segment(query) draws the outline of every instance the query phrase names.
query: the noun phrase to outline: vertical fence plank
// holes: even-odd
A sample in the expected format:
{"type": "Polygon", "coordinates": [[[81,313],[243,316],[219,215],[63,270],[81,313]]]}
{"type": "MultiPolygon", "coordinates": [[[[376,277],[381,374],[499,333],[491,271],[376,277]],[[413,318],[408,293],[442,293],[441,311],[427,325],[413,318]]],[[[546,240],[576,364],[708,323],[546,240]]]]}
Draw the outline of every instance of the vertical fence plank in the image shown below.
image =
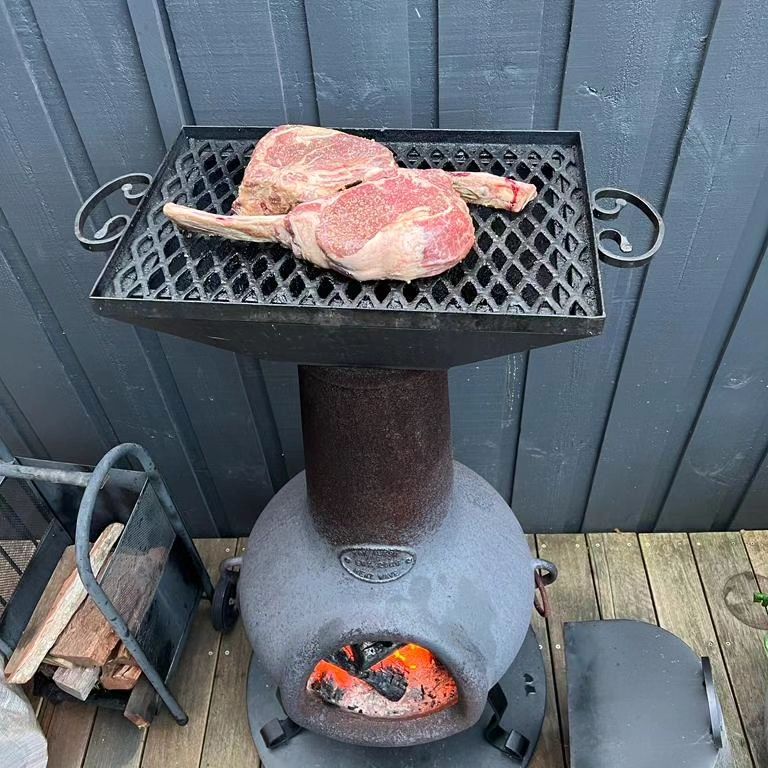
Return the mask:
{"type": "Polygon", "coordinates": [[[43,0],[29,0],[73,117],[100,183],[132,170],[154,171],[162,158],[162,139],[126,4],[115,0],[82,0],[64,5],[43,0]]]}
{"type": "Polygon", "coordinates": [[[50,455],[24,413],[18,406],[0,378],[0,460],[6,461],[15,456],[31,456],[45,459],[49,459],[50,455]]]}
{"type": "Polygon", "coordinates": [[[392,0],[385,4],[371,0],[306,0],[305,4],[314,71],[319,116],[322,125],[355,126],[410,126],[411,120],[410,73],[408,43],[408,8],[405,0],[392,0]]]}
{"type": "MultiPolygon", "coordinates": [[[[645,193],[638,186],[649,165],[662,162],[670,153],[650,144],[653,136],[669,147],[676,147],[680,136],[673,131],[678,115],[686,115],[691,87],[688,62],[676,52],[687,47],[696,29],[683,14],[684,0],[635,2],[619,0],[598,4],[584,0],[575,0],[559,121],[562,129],[581,129],[584,133],[588,173],[594,186],[613,184],[645,193]],[[678,88],[681,96],[669,113],[659,113],[657,107],[662,86],[678,88]]],[[[527,530],[576,530],[581,527],[594,469],[642,277],[638,270],[603,269],[603,282],[607,319],[601,338],[532,351],[528,367],[512,504],[527,530]]],[[[712,3],[699,3],[697,14],[709,14],[712,3]]]]}
{"type": "Polygon", "coordinates": [[[303,442],[299,396],[299,390],[297,366],[291,363],[272,361],[262,361],[260,365],[266,390],[272,407],[273,419],[279,437],[281,454],[284,465],[285,479],[291,478],[304,468],[303,442]]]}
{"type": "MultiPolygon", "coordinates": [[[[289,56],[291,44],[283,38],[288,27],[297,46],[302,35],[303,11],[300,3],[270,4],[266,0],[229,2],[225,20],[217,6],[198,0],[166,0],[166,5],[193,113],[198,123],[223,125],[231,124],[276,125],[287,120],[307,119],[315,123],[313,84],[305,82],[308,51],[303,65],[298,61],[291,64],[283,80],[280,56],[289,56]]],[[[299,463],[290,467],[297,472],[303,464],[301,446],[295,427],[298,423],[298,399],[291,390],[282,390],[285,368],[296,380],[296,366],[262,363],[260,373],[250,361],[239,359],[239,367],[253,374],[245,377],[246,394],[258,424],[276,422],[283,453],[299,463]],[[263,392],[257,385],[264,382],[269,393],[270,403],[263,402],[263,392]]],[[[279,470],[274,467],[274,450],[281,447],[260,437],[262,452],[266,454],[273,481],[286,475],[286,466],[279,470]]]]}
{"type": "MultiPolygon", "coordinates": [[[[501,3],[487,0],[469,5],[461,0],[440,0],[438,25],[439,43],[439,126],[445,128],[528,129],[532,127],[538,75],[543,5],[542,1],[501,3]]],[[[454,369],[450,375],[455,453],[457,458],[477,471],[506,498],[510,498],[527,357],[523,354],[454,369]]]]}
{"type": "MultiPolygon", "coordinates": [[[[191,431],[186,440],[197,444],[200,467],[197,478],[211,488],[210,494],[217,504],[216,515],[222,534],[243,534],[248,532],[257,515],[271,496],[274,489],[262,448],[262,439],[254,420],[257,415],[252,406],[250,394],[240,374],[236,355],[222,350],[161,334],[159,338],[183,406],[182,421],[188,421],[191,431]]],[[[155,67],[149,78],[155,108],[162,126],[166,146],[175,139],[180,125],[191,121],[192,111],[165,8],[158,0],[149,3],[131,3],[132,18],[145,63],[155,67]]],[[[269,404],[257,402],[257,407],[269,409],[269,404]]]]}
{"type": "Polygon", "coordinates": [[[163,0],[127,0],[128,8],[158,120],[166,147],[170,147],[177,135],[181,126],[194,122],[185,84],[178,59],[167,13],[163,0]]]}
{"type": "Polygon", "coordinates": [[[669,51],[669,58],[662,81],[656,104],[654,121],[646,151],[646,161],[638,188],[640,193],[661,207],[666,197],[675,168],[680,141],[684,133],[698,82],[717,10],[720,4],[719,0],[682,0],[679,6],[673,37],[674,44],[669,51]]]}
{"type": "Polygon", "coordinates": [[[566,59],[568,50],[573,6],[574,0],[549,0],[543,4],[543,14],[541,26],[540,59],[534,106],[533,127],[537,129],[557,129],[560,110],[561,90],[565,72],[566,59]]]}
{"type": "Polygon", "coordinates": [[[717,529],[727,527],[768,446],[768,334],[755,330],[768,328],[768,258],[764,252],[710,387],[679,467],[656,524],[657,529],[679,531],[717,529]]]}
{"type": "Polygon", "coordinates": [[[767,139],[762,135],[765,112],[762,100],[753,98],[753,84],[768,79],[768,50],[764,43],[768,27],[768,17],[760,0],[721,4],[664,211],[667,230],[664,252],[649,268],[615,395],[584,526],[599,529],[616,525],[637,530],[652,530],[690,430],[760,252],[768,210],[763,179],[768,167],[767,139]]]}
{"type": "Polygon", "coordinates": [[[267,0],[229,0],[224,11],[221,5],[203,0],[166,0],[166,7],[192,109],[197,123],[205,125],[274,125],[284,122],[286,118],[281,87],[280,75],[267,0]]]}
{"type": "Polygon", "coordinates": [[[5,182],[0,189],[0,204],[39,284],[69,341],[70,346],[109,422],[119,439],[143,442],[156,459],[180,508],[197,533],[216,530],[186,456],[180,451],[178,437],[134,329],[94,317],[86,298],[99,270],[99,261],[82,250],[71,235],[74,214],[82,199],[82,192],[92,190],[98,182],[90,169],[70,114],[61,110],[64,99],[33,15],[22,2],[0,8],[0,46],[4,53],[5,76],[0,83],[0,164],[6,171],[5,182]]]}
{"type": "MultiPolygon", "coordinates": [[[[42,303],[43,297],[30,286],[25,294],[23,278],[30,279],[26,274],[17,275],[14,270],[24,258],[4,216],[0,210],[0,303],[3,329],[0,333],[0,374],[5,392],[23,416],[22,430],[26,424],[35,436],[29,448],[44,449],[39,458],[56,457],[78,462],[94,462],[108,446],[73,387],[67,371],[48,336],[54,321],[42,303]]],[[[0,440],[6,441],[5,435],[0,432],[0,440]]]]}
{"type": "Polygon", "coordinates": [[[409,38],[410,82],[412,126],[418,128],[437,127],[439,118],[438,101],[438,0],[408,0],[408,24],[409,38]]]}
{"type": "Polygon", "coordinates": [[[178,386],[179,393],[190,415],[194,414],[194,428],[199,440],[205,466],[210,472],[220,505],[216,512],[220,531],[228,535],[247,535],[261,510],[272,496],[274,491],[256,427],[234,354],[215,348],[201,348],[200,343],[164,336],[160,340],[178,386]]]}
{"type": "Polygon", "coordinates": [[[527,354],[517,354],[481,363],[451,369],[449,376],[454,454],[456,459],[473,469],[495,487],[506,500],[510,499],[511,493],[527,359],[527,354]]]}
{"type": "Polygon", "coordinates": [[[439,0],[439,100],[440,126],[448,128],[531,128],[533,121],[536,89],[539,71],[539,57],[544,3],[540,0],[530,2],[483,0],[469,4],[461,0],[439,0]]]}
{"type": "Polygon", "coordinates": [[[269,8],[275,43],[287,122],[309,124],[318,124],[318,113],[306,13],[303,0],[269,0],[269,8]]]}

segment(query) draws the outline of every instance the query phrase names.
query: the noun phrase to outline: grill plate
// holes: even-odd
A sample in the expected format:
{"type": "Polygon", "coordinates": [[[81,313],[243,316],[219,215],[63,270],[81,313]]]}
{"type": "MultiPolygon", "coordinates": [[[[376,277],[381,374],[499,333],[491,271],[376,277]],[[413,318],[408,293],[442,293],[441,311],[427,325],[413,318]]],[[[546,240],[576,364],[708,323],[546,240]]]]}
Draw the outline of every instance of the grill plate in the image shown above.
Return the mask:
{"type": "MultiPolygon", "coordinates": [[[[236,242],[181,232],[162,214],[162,204],[168,200],[219,213],[229,212],[254,144],[269,128],[183,128],[91,293],[99,310],[112,316],[235,349],[282,359],[298,359],[262,327],[254,332],[260,339],[258,347],[234,341],[230,333],[211,332],[194,320],[221,323],[321,324],[326,328],[374,328],[405,331],[514,333],[517,337],[481,353],[484,357],[600,333],[603,317],[594,234],[579,133],[566,132],[521,132],[385,130],[348,131],[373,138],[390,147],[403,167],[492,172],[536,184],[540,196],[519,215],[470,205],[476,228],[476,245],[464,261],[443,275],[407,283],[396,281],[358,282],[300,261],[280,245],[236,242]]],[[[301,362],[328,362],[328,355],[301,356],[301,362]]],[[[345,362],[358,364],[353,354],[345,362]]]]}

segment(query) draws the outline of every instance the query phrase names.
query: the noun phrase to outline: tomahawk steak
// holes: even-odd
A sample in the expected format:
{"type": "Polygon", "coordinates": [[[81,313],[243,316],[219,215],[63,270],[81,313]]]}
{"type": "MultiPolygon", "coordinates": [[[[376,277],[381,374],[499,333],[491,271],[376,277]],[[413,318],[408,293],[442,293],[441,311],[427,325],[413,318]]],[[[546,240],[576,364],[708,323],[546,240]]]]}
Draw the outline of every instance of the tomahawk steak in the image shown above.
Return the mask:
{"type": "MultiPolygon", "coordinates": [[[[395,169],[395,158],[389,149],[374,141],[331,129],[301,125],[284,125],[272,129],[256,144],[232,209],[233,213],[247,215],[286,213],[298,203],[327,197],[345,188],[378,175],[382,171],[395,169]]],[[[483,172],[454,172],[449,175],[455,188],[467,202],[518,212],[538,193],[534,185],[483,172]]]]}
{"type": "Polygon", "coordinates": [[[393,155],[388,149],[372,140],[325,128],[300,125],[283,125],[270,130],[255,146],[232,209],[234,213],[249,215],[286,213],[298,203],[326,197],[377,174],[382,171],[394,169],[396,165],[393,155]]]}
{"type": "Polygon", "coordinates": [[[474,245],[474,226],[466,204],[456,191],[450,175],[444,172],[396,169],[325,198],[299,204],[285,215],[218,215],[167,203],[163,209],[167,216],[185,228],[238,240],[279,242],[292,249],[295,255],[320,267],[333,269],[360,281],[386,278],[408,281],[441,273],[462,260],[474,245]]]}

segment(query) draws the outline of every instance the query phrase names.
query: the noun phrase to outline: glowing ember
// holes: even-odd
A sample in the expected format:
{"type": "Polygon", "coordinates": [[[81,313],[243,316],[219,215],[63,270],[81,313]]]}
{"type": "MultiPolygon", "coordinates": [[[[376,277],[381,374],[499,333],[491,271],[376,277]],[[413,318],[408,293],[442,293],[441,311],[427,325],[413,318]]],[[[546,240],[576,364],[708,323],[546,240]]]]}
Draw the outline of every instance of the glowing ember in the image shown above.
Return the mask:
{"type": "Polygon", "coordinates": [[[456,683],[441,662],[428,650],[416,644],[395,645],[381,642],[372,642],[353,646],[346,646],[331,657],[318,662],[307,684],[307,689],[315,693],[327,703],[371,717],[404,718],[434,713],[458,703],[458,693],[456,683]]]}

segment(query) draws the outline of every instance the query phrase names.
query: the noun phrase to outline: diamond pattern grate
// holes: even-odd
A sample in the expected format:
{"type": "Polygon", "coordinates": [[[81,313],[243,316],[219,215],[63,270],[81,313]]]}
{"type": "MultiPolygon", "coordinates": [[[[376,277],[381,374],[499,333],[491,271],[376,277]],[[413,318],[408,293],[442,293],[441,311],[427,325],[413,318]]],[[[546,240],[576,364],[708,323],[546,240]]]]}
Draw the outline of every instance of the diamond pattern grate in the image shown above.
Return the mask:
{"type": "Polygon", "coordinates": [[[363,284],[297,260],[280,245],[235,242],[180,232],[162,213],[162,204],[168,200],[219,213],[229,212],[253,145],[253,141],[189,138],[141,206],[146,215],[116,249],[100,283],[100,294],[107,297],[343,308],[577,316],[593,317],[599,314],[596,290],[596,260],[590,240],[586,210],[588,203],[578,146],[559,143],[524,145],[435,142],[386,142],[404,167],[493,172],[536,184],[540,196],[519,215],[470,205],[476,228],[476,245],[464,261],[441,276],[412,282],[381,281],[363,284]]]}

